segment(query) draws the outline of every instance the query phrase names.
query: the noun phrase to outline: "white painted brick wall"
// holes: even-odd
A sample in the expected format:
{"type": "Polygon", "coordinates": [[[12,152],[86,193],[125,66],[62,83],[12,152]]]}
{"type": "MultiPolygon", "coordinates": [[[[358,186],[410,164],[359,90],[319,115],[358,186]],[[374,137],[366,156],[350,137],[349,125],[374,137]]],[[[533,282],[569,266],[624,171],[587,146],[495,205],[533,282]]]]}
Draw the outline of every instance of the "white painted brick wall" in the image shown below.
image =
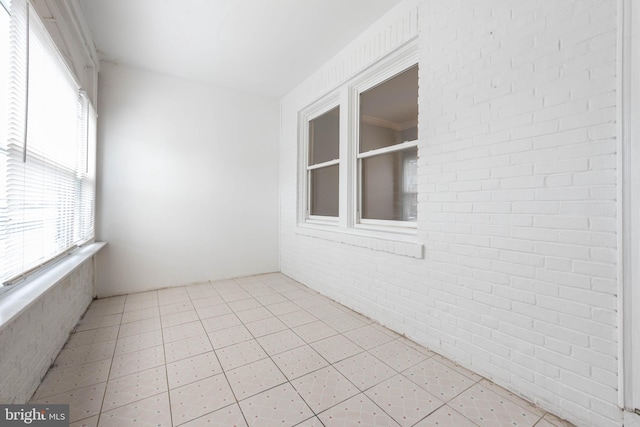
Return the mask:
{"type": "Polygon", "coordinates": [[[404,2],[282,101],[281,184],[281,271],[306,284],[582,426],[621,426],[622,414],[617,405],[616,186],[616,0],[476,0],[422,0],[418,2],[418,19],[414,20],[415,2],[404,2]],[[297,149],[297,112],[393,48],[393,44],[411,37],[414,23],[418,28],[420,47],[419,239],[425,246],[425,259],[415,259],[304,235],[296,227],[297,149]]]}
{"type": "Polygon", "coordinates": [[[64,279],[52,287],[12,321],[0,327],[0,402],[21,404],[28,402],[51,365],[66,342],[71,332],[91,302],[94,294],[94,270],[93,257],[85,262],[64,279]]]}

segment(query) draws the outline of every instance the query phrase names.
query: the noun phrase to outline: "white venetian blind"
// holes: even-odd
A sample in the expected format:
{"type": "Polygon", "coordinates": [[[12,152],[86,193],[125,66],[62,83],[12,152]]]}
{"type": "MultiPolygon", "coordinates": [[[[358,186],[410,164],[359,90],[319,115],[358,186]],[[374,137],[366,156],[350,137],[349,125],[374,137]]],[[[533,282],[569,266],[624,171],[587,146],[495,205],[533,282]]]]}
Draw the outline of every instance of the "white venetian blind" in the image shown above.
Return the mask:
{"type": "Polygon", "coordinates": [[[6,166],[4,176],[4,203],[0,205],[0,236],[1,244],[0,283],[13,282],[22,275],[93,237],[95,180],[95,114],[83,91],[80,89],[48,34],[44,25],[26,0],[12,0],[11,9],[8,114],[9,120],[7,144],[2,154],[6,166]]]}

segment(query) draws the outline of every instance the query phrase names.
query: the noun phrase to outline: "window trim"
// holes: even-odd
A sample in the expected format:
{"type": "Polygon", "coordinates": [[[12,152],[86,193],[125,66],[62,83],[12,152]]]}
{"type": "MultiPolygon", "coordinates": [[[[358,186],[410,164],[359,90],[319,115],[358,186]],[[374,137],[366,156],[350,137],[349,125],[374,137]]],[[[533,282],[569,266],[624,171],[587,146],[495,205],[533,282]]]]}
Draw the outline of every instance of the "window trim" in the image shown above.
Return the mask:
{"type": "Polygon", "coordinates": [[[359,94],[367,90],[379,85],[419,63],[418,37],[408,41],[389,54],[381,58],[350,79],[346,80],[336,88],[300,110],[298,114],[298,211],[297,222],[299,234],[317,237],[324,234],[321,230],[331,231],[326,236],[327,240],[338,241],[345,239],[353,245],[404,255],[423,258],[423,245],[415,240],[419,221],[374,220],[358,218],[360,202],[358,160],[362,158],[419,147],[420,138],[391,146],[358,154],[359,137],[359,94]],[[309,121],[338,106],[340,107],[339,209],[339,218],[309,216],[306,211],[309,201],[309,193],[307,171],[309,142],[308,137],[309,121]],[[392,244],[382,246],[371,243],[370,239],[379,240],[383,242],[396,242],[402,246],[407,244],[414,245],[417,249],[410,249],[411,256],[406,254],[406,249],[396,250],[392,244]],[[357,236],[370,243],[361,243],[357,236]]]}
{"type": "Polygon", "coordinates": [[[409,234],[415,234],[417,229],[417,221],[406,221],[367,219],[361,217],[362,195],[361,187],[362,183],[362,159],[384,154],[401,151],[413,148],[418,148],[419,139],[360,153],[360,140],[359,136],[360,128],[360,107],[359,102],[360,94],[380,85],[414,66],[419,65],[419,55],[417,39],[409,42],[389,55],[370,67],[364,72],[352,79],[348,86],[351,103],[349,107],[350,119],[348,123],[351,128],[352,139],[349,144],[352,148],[353,154],[351,161],[352,167],[356,172],[351,188],[352,194],[356,195],[353,208],[350,214],[353,228],[357,229],[376,230],[409,234]]]}
{"type": "MultiPolygon", "coordinates": [[[[299,129],[300,153],[298,163],[302,171],[302,175],[300,181],[298,194],[303,196],[298,198],[299,202],[298,208],[300,221],[305,222],[328,225],[337,226],[339,222],[340,214],[340,198],[339,201],[339,213],[337,217],[327,216],[311,215],[310,211],[311,199],[311,181],[309,177],[311,171],[331,166],[338,165],[340,171],[342,162],[340,150],[339,153],[339,158],[312,165],[309,165],[309,159],[310,141],[309,134],[311,121],[329,112],[337,107],[341,107],[340,97],[338,92],[333,92],[310,105],[299,113],[298,123],[299,129]]],[[[342,123],[342,107],[340,108],[340,123],[342,123]]],[[[343,144],[339,138],[339,148],[343,144]]],[[[339,189],[340,187],[340,177],[339,179],[339,189]]]]}

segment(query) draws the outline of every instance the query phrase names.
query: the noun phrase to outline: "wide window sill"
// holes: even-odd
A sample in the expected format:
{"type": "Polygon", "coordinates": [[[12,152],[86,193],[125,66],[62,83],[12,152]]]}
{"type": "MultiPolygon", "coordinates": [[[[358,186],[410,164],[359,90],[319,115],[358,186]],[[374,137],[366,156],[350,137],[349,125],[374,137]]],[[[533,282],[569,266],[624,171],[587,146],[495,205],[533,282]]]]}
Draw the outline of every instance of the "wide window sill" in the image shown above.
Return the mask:
{"type": "Polygon", "coordinates": [[[300,223],[296,229],[296,234],[300,235],[339,243],[347,245],[365,248],[372,250],[390,253],[397,255],[420,259],[424,258],[424,246],[421,242],[417,241],[415,235],[411,234],[399,234],[388,232],[383,232],[357,228],[351,229],[336,227],[329,227],[311,223],[300,223]]]}
{"type": "Polygon", "coordinates": [[[0,329],[17,317],[41,296],[102,249],[107,244],[104,242],[96,242],[81,247],[59,261],[27,278],[24,282],[15,285],[9,290],[0,295],[0,329]]]}

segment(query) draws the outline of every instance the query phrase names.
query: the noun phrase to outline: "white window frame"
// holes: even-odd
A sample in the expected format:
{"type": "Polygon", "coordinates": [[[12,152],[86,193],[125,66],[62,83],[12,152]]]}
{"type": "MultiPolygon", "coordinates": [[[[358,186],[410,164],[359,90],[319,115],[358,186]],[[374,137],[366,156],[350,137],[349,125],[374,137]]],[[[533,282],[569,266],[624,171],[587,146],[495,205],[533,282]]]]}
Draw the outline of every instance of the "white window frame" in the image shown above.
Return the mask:
{"type": "MultiPolygon", "coordinates": [[[[343,127],[342,114],[343,109],[340,102],[340,97],[338,92],[333,92],[300,112],[298,121],[299,125],[299,141],[302,141],[301,146],[299,164],[303,166],[302,187],[298,193],[303,195],[300,205],[300,218],[307,223],[324,225],[337,226],[339,222],[340,214],[336,217],[328,216],[311,215],[310,211],[311,199],[311,181],[310,176],[312,171],[330,166],[337,165],[341,170],[340,161],[342,154],[339,148],[339,158],[313,165],[309,165],[310,132],[310,122],[332,110],[337,107],[340,107],[340,130],[343,127]]],[[[340,134],[339,147],[342,146],[342,137],[340,134]]],[[[339,197],[339,213],[340,211],[341,201],[339,197]]],[[[339,176],[339,188],[342,186],[339,176]]]]}
{"type": "Polygon", "coordinates": [[[360,94],[377,86],[418,64],[418,56],[417,43],[395,53],[394,58],[390,58],[381,62],[353,81],[350,86],[351,96],[353,103],[351,110],[352,114],[350,123],[353,129],[353,140],[352,144],[354,147],[353,166],[357,173],[353,190],[357,197],[356,205],[353,214],[354,227],[372,230],[381,229],[388,231],[406,232],[417,228],[417,221],[408,221],[367,219],[361,217],[362,193],[362,161],[367,158],[395,152],[399,152],[418,147],[418,139],[360,153],[360,140],[359,136],[360,128],[360,94]]]}
{"type": "Polygon", "coordinates": [[[303,109],[298,116],[299,165],[298,202],[298,224],[303,227],[307,226],[324,228],[329,227],[333,231],[370,236],[378,236],[388,238],[389,234],[415,236],[417,232],[417,221],[376,220],[360,218],[360,203],[361,193],[359,189],[361,184],[359,164],[363,158],[418,147],[418,140],[405,142],[360,154],[358,149],[359,139],[359,103],[360,93],[379,85],[419,63],[418,39],[414,38],[368,67],[356,76],[328,94],[303,109]],[[308,174],[309,122],[336,107],[340,106],[340,157],[337,163],[339,167],[339,218],[310,216],[308,211],[310,192],[308,174]]]}

